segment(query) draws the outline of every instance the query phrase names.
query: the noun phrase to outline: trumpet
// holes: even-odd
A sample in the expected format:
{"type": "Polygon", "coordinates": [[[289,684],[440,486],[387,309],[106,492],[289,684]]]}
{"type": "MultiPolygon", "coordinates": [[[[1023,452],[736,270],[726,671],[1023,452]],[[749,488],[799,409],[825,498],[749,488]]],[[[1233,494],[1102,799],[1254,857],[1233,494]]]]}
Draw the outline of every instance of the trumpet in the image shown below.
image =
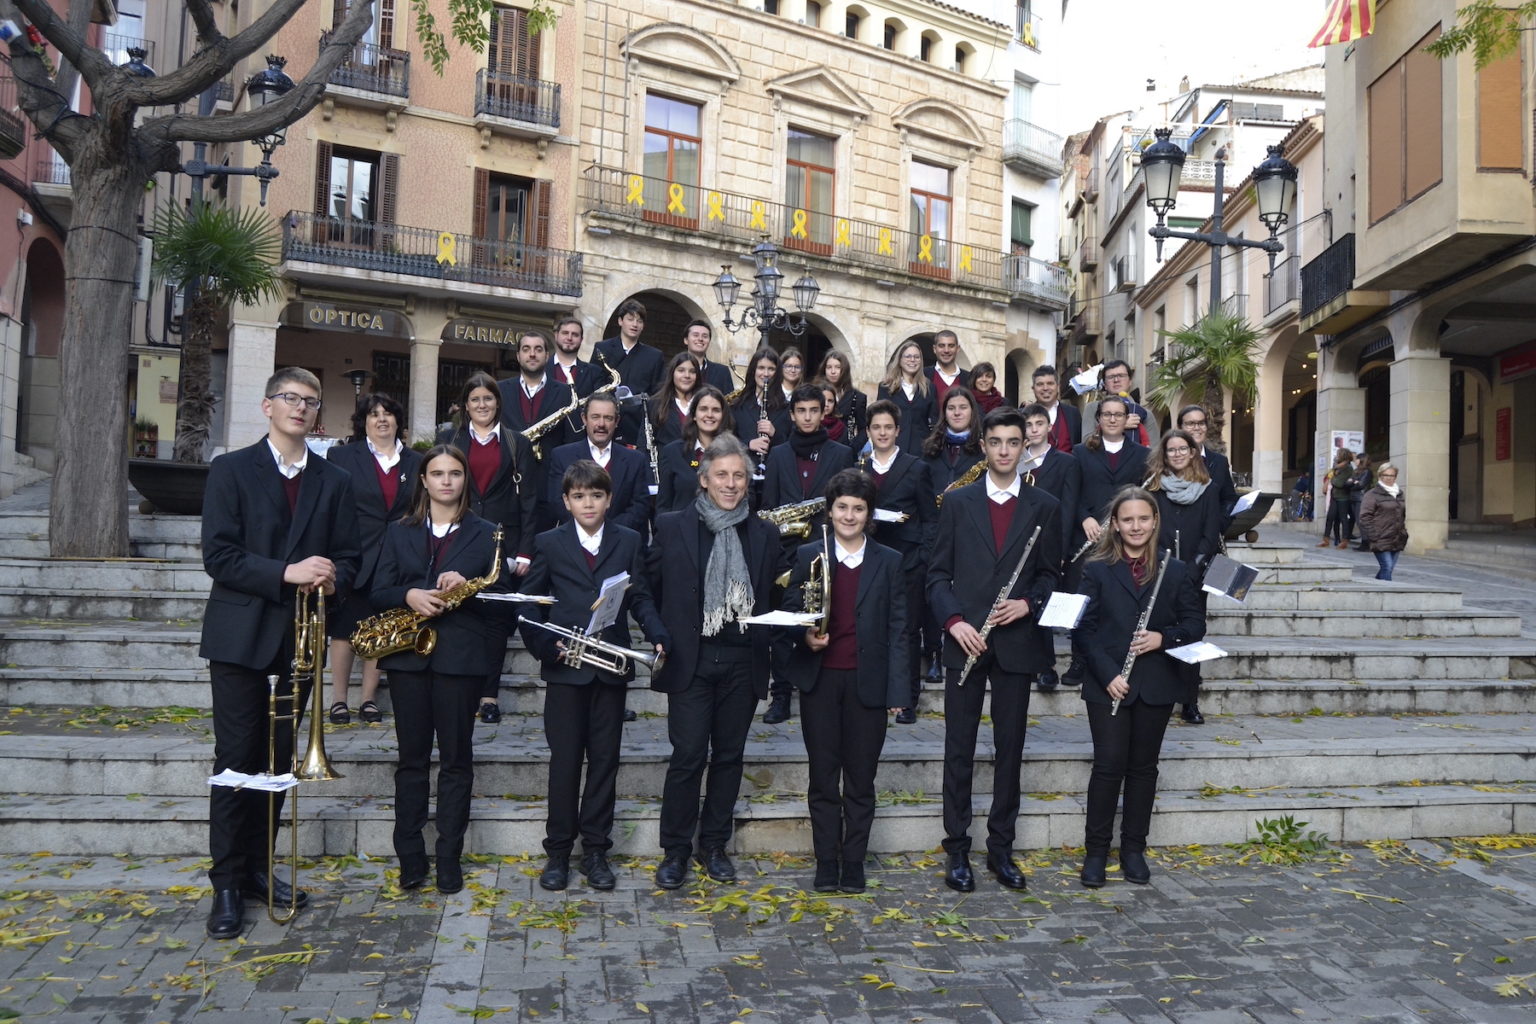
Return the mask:
{"type": "MultiPolygon", "coordinates": [[[[268,675],[268,775],[277,775],[277,734],[280,725],[296,728],[303,719],[302,694],[304,685],[309,685],[312,698],[309,739],[302,759],[291,755],[286,769],[300,782],[336,780],[342,778],[326,755],[322,712],[324,660],[328,643],[325,628],[325,594],[319,590],[296,593],[294,625],[295,645],[288,692],[279,692],[280,675],[268,675]]],[[[298,830],[299,790],[295,786],[289,809],[291,898],[284,914],[275,903],[276,857],[268,858],[267,885],[267,914],[274,923],[286,924],[298,911],[298,830]]],[[[268,846],[274,846],[278,824],[277,792],[268,792],[268,846]]]]}
{"type": "Polygon", "coordinates": [[[809,538],[810,526],[809,520],[825,509],[826,501],[824,497],[817,497],[798,502],[784,504],[771,509],[760,510],[757,514],[760,519],[775,524],[781,537],[792,537],[809,538]]]}
{"type": "Polygon", "coordinates": [[[598,636],[587,634],[583,629],[566,627],[520,615],[518,621],[550,632],[565,641],[565,649],[560,661],[573,668],[584,664],[594,668],[619,674],[626,674],[634,661],[644,664],[653,675],[665,663],[665,654],[636,651],[604,641],[598,636]]]}

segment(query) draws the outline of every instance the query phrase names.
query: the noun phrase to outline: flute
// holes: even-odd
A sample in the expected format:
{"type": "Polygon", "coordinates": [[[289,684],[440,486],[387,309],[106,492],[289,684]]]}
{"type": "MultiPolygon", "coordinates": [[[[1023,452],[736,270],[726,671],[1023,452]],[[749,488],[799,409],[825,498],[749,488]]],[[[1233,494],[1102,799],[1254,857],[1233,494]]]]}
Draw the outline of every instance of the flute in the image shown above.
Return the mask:
{"type": "MultiPolygon", "coordinates": [[[[980,637],[984,645],[995,624],[990,621],[992,616],[1008,598],[1024,569],[1041,531],[1041,526],[1037,525],[1032,533],[1020,559],[1008,581],[1000,590],[979,632],[980,637]]],[[[959,679],[959,686],[963,684],[979,659],[978,655],[970,655],[964,664],[959,679]]]]}
{"type": "MultiPolygon", "coordinates": [[[[1128,687],[1130,676],[1138,656],[1134,651],[1134,644],[1137,634],[1145,630],[1149,622],[1171,553],[1165,551],[1160,559],[1158,571],[1147,603],[1131,635],[1131,645],[1128,650],[1120,675],[1128,687]]],[[[1111,716],[1116,715],[1121,702],[1121,698],[1113,698],[1111,716]]]]}

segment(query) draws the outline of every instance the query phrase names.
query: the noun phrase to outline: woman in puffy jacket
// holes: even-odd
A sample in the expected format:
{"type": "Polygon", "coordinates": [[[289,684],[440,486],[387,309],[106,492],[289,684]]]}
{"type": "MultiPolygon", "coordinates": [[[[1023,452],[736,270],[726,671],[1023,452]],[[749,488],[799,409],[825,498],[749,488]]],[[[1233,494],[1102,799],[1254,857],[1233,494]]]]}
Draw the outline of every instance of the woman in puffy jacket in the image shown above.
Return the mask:
{"type": "Polygon", "coordinates": [[[1390,581],[1400,553],[1406,546],[1408,539],[1405,522],[1405,503],[1398,479],[1399,473],[1397,467],[1388,461],[1377,468],[1375,485],[1364,494],[1359,515],[1359,524],[1380,567],[1375,579],[1390,581]]]}

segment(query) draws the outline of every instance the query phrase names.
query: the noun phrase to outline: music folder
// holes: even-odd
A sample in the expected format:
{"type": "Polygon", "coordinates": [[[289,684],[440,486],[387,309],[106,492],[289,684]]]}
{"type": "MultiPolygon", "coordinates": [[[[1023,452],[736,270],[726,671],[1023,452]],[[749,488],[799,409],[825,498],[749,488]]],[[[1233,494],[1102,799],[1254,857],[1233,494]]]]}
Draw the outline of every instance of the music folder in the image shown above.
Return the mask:
{"type": "Polygon", "coordinates": [[[1210,562],[1206,572],[1202,588],[1206,592],[1228,598],[1240,603],[1245,601],[1249,590],[1257,579],[1258,571],[1255,567],[1238,562],[1224,555],[1217,554],[1210,562]]]}

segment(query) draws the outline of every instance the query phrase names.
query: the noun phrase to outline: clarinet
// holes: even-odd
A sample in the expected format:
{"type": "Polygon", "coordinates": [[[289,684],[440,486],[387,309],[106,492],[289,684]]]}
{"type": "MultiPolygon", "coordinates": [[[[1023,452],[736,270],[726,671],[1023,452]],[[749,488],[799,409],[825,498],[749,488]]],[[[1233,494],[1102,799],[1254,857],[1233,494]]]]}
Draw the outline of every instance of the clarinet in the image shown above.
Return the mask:
{"type": "MultiPolygon", "coordinates": [[[[1007,583],[1002,587],[993,603],[985,621],[979,631],[980,637],[984,644],[995,625],[989,620],[1007,598],[1020,578],[1041,531],[1041,526],[1037,525],[1031,535],[1022,555],[1007,583]]],[[[959,684],[963,685],[979,659],[977,655],[970,655],[964,664],[959,679],[959,684]]]]}
{"type": "MultiPolygon", "coordinates": [[[[1131,635],[1132,647],[1137,634],[1145,630],[1149,623],[1171,552],[1164,551],[1160,560],[1158,571],[1147,603],[1131,635]]],[[[1127,684],[1138,656],[1129,648],[1120,675],[1127,684]]],[[[1115,716],[1122,700],[1116,697],[1112,702],[1111,716],[1115,716]]]]}

